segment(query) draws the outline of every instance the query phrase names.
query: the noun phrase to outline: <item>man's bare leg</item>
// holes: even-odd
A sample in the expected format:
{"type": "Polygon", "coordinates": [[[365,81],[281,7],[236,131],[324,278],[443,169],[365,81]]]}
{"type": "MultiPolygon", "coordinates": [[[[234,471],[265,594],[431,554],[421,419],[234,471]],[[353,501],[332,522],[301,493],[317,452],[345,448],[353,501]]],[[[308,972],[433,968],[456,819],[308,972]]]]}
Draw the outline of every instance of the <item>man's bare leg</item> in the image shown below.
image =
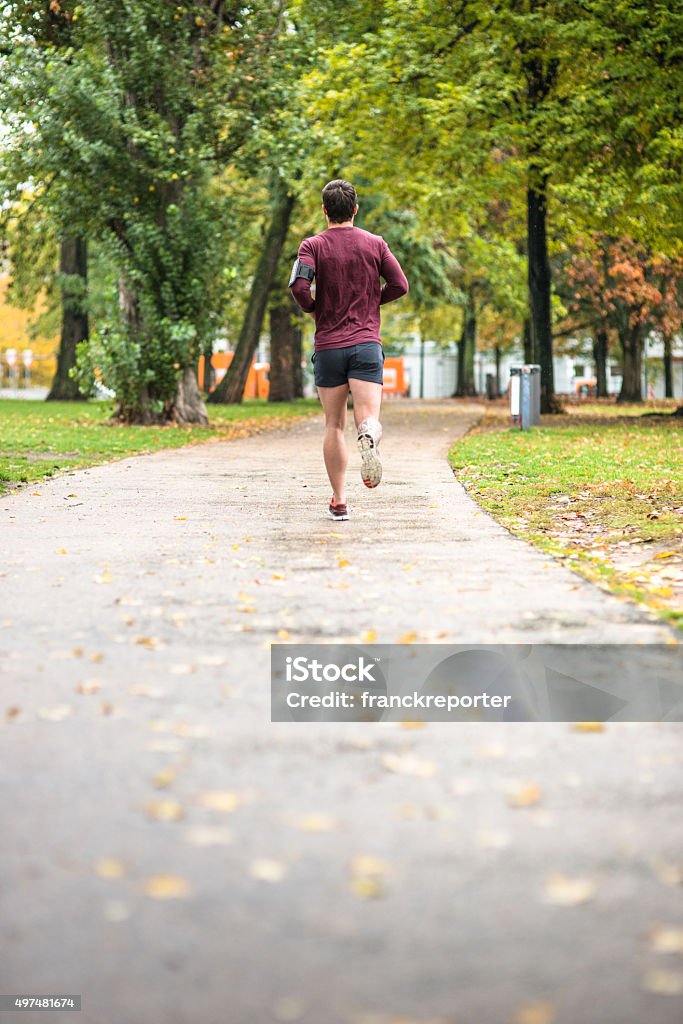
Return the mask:
{"type": "Polygon", "coordinates": [[[353,397],[354,417],[358,435],[358,444],[362,459],[361,476],[367,487],[372,488],[377,487],[382,478],[382,469],[378,451],[382,430],[379,420],[382,396],[382,384],[353,378],[349,378],[349,384],[353,397]]]}
{"type": "Polygon", "coordinates": [[[368,419],[379,420],[382,397],[382,385],[377,383],[353,378],[349,378],[349,385],[353,398],[353,408],[355,423],[357,429],[364,420],[368,419]]]}
{"type": "Polygon", "coordinates": [[[322,404],[325,417],[325,427],[323,445],[323,455],[326,469],[333,491],[333,504],[346,504],[345,491],[345,481],[348,457],[345,434],[347,411],[348,384],[332,388],[318,388],[318,393],[322,404]]]}

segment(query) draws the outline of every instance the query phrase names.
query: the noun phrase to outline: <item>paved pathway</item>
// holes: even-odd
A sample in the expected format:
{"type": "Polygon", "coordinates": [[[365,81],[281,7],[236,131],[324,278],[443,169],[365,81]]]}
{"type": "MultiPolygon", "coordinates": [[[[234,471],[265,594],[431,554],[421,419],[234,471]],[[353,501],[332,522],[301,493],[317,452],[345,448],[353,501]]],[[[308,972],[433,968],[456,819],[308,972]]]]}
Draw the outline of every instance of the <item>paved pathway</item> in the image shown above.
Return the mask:
{"type": "MultiPolygon", "coordinates": [[[[332,524],[324,515],[330,492],[321,473],[317,419],[280,432],[141,457],[74,473],[1,500],[0,661],[3,711],[1,891],[1,990],[84,994],[80,1024],[220,1024],[381,1024],[436,1021],[458,1024],[676,1024],[681,1020],[682,955],[656,951],[680,943],[682,906],[681,729],[674,725],[623,725],[586,735],[562,725],[430,725],[415,731],[395,725],[272,725],[269,720],[269,645],[272,640],[401,639],[443,642],[656,642],[671,634],[635,608],[601,592],[512,537],[480,511],[455,482],[444,457],[449,443],[477,418],[476,406],[398,403],[386,406],[385,482],[371,494],[352,473],[350,523],[332,524]]],[[[27,1013],[21,1024],[52,1019],[27,1013]]]]}

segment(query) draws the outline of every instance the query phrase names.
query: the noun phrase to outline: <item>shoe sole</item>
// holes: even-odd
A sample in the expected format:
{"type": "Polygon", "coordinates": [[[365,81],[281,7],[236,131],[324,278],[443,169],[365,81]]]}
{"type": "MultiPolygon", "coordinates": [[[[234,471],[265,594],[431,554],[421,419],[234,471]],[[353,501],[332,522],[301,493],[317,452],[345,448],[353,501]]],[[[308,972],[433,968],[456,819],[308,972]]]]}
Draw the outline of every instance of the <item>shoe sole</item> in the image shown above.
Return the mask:
{"type": "Polygon", "coordinates": [[[358,444],[361,455],[361,477],[366,487],[373,489],[378,486],[382,479],[382,465],[373,438],[368,435],[361,435],[358,439],[358,444]]]}
{"type": "Polygon", "coordinates": [[[349,517],[348,513],[340,515],[335,514],[328,510],[328,517],[334,521],[348,521],[349,517]]]}

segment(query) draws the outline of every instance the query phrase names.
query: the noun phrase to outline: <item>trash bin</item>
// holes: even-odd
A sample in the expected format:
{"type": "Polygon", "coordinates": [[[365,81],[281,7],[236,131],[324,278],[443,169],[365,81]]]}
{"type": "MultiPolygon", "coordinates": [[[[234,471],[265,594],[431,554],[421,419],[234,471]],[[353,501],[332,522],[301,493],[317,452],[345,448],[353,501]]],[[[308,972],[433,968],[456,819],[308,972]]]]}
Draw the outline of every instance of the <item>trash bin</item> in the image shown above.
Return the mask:
{"type": "Polygon", "coordinates": [[[510,408],[512,423],[523,429],[540,424],[540,365],[536,364],[516,366],[510,367],[510,408]]]}

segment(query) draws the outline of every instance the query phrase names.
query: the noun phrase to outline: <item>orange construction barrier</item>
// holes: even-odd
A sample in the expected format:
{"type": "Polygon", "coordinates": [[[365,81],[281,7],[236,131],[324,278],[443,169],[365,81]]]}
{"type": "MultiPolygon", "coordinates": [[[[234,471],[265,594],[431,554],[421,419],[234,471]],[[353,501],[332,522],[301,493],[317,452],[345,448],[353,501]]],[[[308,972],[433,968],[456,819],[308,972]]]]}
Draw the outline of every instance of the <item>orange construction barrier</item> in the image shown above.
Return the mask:
{"type": "MultiPolygon", "coordinates": [[[[257,363],[252,361],[247,378],[243,398],[267,398],[269,394],[269,363],[257,363]]],[[[222,380],[233,358],[233,353],[215,353],[210,360],[215,372],[215,383],[209,391],[215,390],[215,386],[222,380]]],[[[198,381],[200,389],[204,389],[204,356],[200,356],[198,367],[198,381]]]]}
{"type": "Polygon", "coordinates": [[[383,392],[386,397],[399,396],[407,396],[409,393],[409,386],[407,382],[403,357],[386,357],[384,364],[384,370],[383,375],[384,379],[383,392]]]}

